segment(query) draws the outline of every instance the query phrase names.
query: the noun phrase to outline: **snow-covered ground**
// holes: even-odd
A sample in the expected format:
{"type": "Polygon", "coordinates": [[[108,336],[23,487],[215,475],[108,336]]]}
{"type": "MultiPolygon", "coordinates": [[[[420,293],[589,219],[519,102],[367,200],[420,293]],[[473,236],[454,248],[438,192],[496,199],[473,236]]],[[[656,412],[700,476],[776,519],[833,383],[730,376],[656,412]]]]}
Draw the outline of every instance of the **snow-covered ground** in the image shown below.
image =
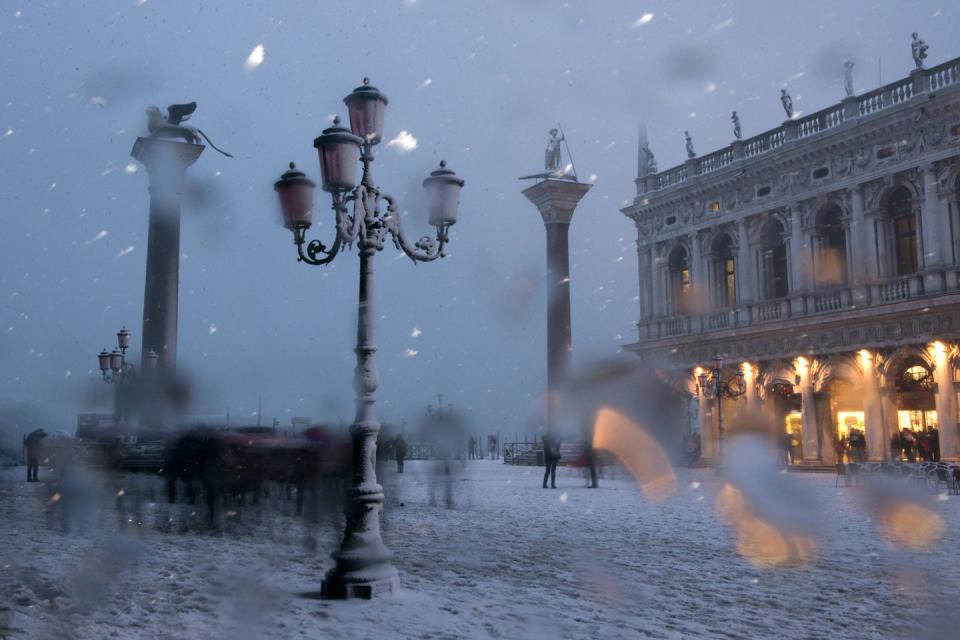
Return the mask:
{"type": "Polygon", "coordinates": [[[303,543],[310,530],[292,514],[292,504],[273,502],[229,517],[223,535],[160,530],[155,520],[181,514],[162,505],[145,506],[142,525],[120,527],[111,508],[115,485],[104,490],[103,511],[88,521],[85,533],[62,533],[57,516],[49,521],[42,508],[49,490],[22,481],[23,468],[0,472],[0,638],[678,638],[921,638],[920,626],[940,626],[929,638],[953,638],[960,585],[960,498],[932,502],[947,528],[942,541],[928,551],[900,551],[884,541],[866,504],[864,488],[834,488],[834,476],[791,474],[789,480],[810,496],[825,525],[815,537],[817,551],[808,564],[774,569],[756,567],[738,554],[735,537],[715,514],[714,499],[723,484],[712,472],[680,470],[677,494],[658,505],[648,502],[628,475],[604,480],[600,489],[589,491],[574,470],[561,468],[557,490],[540,489],[539,470],[480,460],[469,464],[454,484],[454,509],[429,505],[430,463],[409,462],[403,477],[388,469],[381,477],[389,496],[383,527],[403,579],[400,594],[370,602],[323,602],[301,595],[318,589],[340,529],[332,520],[320,526],[317,550],[303,543]]]}

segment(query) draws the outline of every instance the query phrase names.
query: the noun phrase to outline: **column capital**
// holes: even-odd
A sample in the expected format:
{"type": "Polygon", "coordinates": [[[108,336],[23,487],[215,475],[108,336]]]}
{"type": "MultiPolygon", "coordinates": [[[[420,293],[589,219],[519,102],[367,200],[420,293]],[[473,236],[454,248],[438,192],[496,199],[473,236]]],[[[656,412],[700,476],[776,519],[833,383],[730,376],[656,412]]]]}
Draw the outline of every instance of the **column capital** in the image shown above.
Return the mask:
{"type": "Polygon", "coordinates": [[[542,217],[545,225],[556,224],[569,225],[576,206],[586,193],[592,188],[592,184],[560,179],[548,178],[538,182],[521,192],[536,206],[542,217]]]}

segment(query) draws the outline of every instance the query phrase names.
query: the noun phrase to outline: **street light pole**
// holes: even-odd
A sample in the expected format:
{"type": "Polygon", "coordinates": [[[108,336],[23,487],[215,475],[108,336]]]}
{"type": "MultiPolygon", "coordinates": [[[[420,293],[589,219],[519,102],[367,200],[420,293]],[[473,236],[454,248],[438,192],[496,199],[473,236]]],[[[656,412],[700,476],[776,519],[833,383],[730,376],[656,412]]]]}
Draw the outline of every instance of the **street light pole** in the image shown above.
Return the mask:
{"type": "Polygon", "coordinates": [[[718,439],[716,467],[719,471],[722,457],[722,448],[724,433],[723,398],[733,399],[744,395],[747,390],[744,371],[739,366],[732,380],[724,380],[722,376],[723,370],[723,358],[717,354],[714,359],[714,364],[709,379],[707,372],[700,371],[697,382],[699,391],[707,398],[716,400],[718,423],[718,439]]]}
{"type": "Polygon", "coordinates": [[[292,164],[275,184],[285,225],[293,232],[299,261],[318,267],[333,262],[342,247],[357,244],[359,259],[358,314],[355,375],[356,415],[350,430],[352,438],[353,484],[347,494],[345,534],[338,550],[332,554],[336,565],[327,573],[320,592],[324,599],[367,598],[397,590],[400,579],[381,537],[379,519],[384,499],[383,488],[377,481],[374,462],[379,424],[374,411],[375,393],[379,385],[374,334],[374,255],[381,250],[388,235],[395,246],[415,262],[428,262],[444,256],[450,227],[456,222],[462,180],[443,163],[422,182],[430,196],[429,221],[436,229],[436,241],[426,235],[411,245],[403,231],[396,199],[378,189],[372,178],[373,149],[382,137],[384,113],[388,98],[366,80],[344,99],[349,111],[350,129],[339,126],[339,118],[314,141],[320,160],[323,191],[330,192],[335,219],[335,238],[329,248],[318,240],[306,240],[306,230],[311,226],[314,183],[292,164]],[[363,168],[360,184],[356,183],[356,164],[359,159],[363,168]]]}

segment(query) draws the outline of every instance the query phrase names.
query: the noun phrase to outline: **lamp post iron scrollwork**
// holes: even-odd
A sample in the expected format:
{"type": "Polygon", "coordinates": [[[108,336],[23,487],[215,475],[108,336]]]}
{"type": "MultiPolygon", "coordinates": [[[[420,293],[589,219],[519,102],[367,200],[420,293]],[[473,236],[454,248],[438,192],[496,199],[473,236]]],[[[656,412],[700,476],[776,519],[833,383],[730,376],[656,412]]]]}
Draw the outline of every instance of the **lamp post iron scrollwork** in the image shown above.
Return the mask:
{"type": "MultiPolygon", "coordinates": [[[[128,382],[136,378],[136,370],[133,364],[127,363],[125,357],[130,341],[130,332],[123,326],[117,334],[118,347],[109,352],[105,349],[98,354],[99,367],[104,381],[108,383],[121,383],[128,382]]],[[[155,368],[159,357],[151,348],[143,357],[143,361],[147,369],[155,368]]]]}
{"type": "Polygon", "coordinates": [[[718,446],[716,466],[719,470],[721,464],[722,448],[724,433],[723,399],[734,399],[744,395],[747,390],[747,386],[742,368],[738,367],[733,378],[723,379],[723,359],[719,355],[714,358],[714,365],[709,374],[705,371],[699,371],[697,383],[699,392],[703,394],[705,398],[716,400],[718,423],[718,446]]]}
{"type": "Polygon", "coordinates": [[[372,177],[373,148],[381,141],[387,98],[364,77],[363,84],[343,99],[349,112],[350,128],[341,127],[339,117],[313,141],[319,155],[323,190],[331,194],[336,233],[329,247],[319,240],[306,240],[306,232],[312,222],[314,183],[292,164],[275,184],[285,225],[292,231],[299,261],[318,266],[331,263],[343,247],[356,244],[360,259],[358,317],[355,378],[356,416],[350,430],[353,443],[353,481],[347,495],[345,534],[338,550],[332,554],[335,564],[323,581],[321,596],[327,598],[366,598],[398,589],[400,577],[391,562],[392,555],[381,539],[379,517],[384,500],[383,489],[377,482],[374,465],[376,441],[380,426],[374,414],[375,392],[380,382],[375,362],[373,257],[383,248],[388,236],[395,246],[415,262],[428,262],[444,256],[450,228],[457,220],[460,191],[465,183],[443,163],[422,182],[430,197],[429,222],[436,230],[436,239],[425,235],[412,244],[404,233],[396,200],[376,186],[372,177]],[[360,182],[355,181],[358,160],[363,168],[360,182]]]}

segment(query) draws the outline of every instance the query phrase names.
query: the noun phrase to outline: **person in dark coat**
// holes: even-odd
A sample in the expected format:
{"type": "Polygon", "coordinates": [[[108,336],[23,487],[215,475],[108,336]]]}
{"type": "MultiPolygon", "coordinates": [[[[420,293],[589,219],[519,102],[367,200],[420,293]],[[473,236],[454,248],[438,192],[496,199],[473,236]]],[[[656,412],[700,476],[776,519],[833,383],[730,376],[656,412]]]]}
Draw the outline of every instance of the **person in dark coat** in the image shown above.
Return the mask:
{"type": "Polygon", "coordinates": [[[27,464],[27,482],[38,482],[38,472],[41,456],[42,440],[48,436],[43,429],[37,429],[26,436],[24,440],[24,446],[26,454],[27,464]]]}
{"type": "Polygon", "coordinates": [[[936,462],[940,462],[941,453],[940,446],[939,431],[937,427],[931,427],[928,432],[928,434],[932,448],[932,460],[936,462]]]}
{"type": "Polygon", "coordinates": [[[401,432],[395,437],[393,449],[397,465],[397,473],[404,473],[404,462],[407,452],[407,443],[401,432]]]}
{"type": "Polygon", "coordinates": [[[561,458],[561,443],[560,439],[549,433],[543,436],[545,471],[543,481],[543,488],[547,488],[547,482],[549,477],[551,488],[556,488],[555,479],[557,466],[561,458]]]}

